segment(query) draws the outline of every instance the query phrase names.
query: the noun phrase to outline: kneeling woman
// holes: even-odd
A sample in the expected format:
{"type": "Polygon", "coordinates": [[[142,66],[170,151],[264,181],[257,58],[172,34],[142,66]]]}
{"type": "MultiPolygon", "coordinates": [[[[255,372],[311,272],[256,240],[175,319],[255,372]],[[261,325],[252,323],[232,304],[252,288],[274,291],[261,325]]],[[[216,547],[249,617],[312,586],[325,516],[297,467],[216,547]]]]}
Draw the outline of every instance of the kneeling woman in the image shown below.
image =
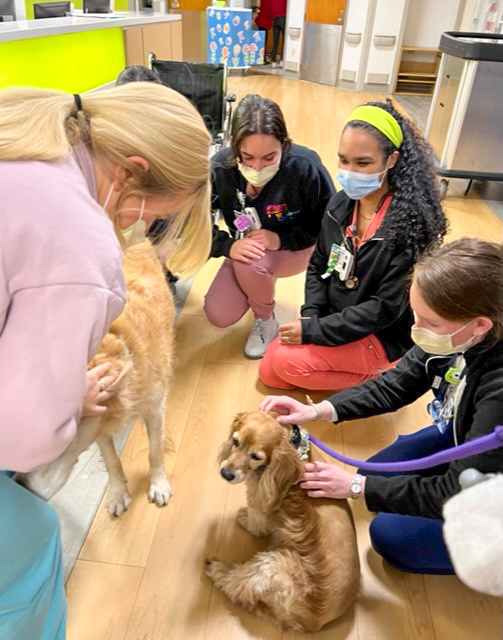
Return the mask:
{"type": "Polygon", "coordinates": [[[274,316],[275,279],[302,273],[306,268],[320,230],[323,215],[335,189],[328,173],[317,154],[305,147],[291,143],[282,113],[277,103],[257,95],[248,95],[241,100],[235,112],[232,125],[232,147],[219,152],[212,160],[213,184],[213,209],[222,211],[228,230],[214,229],[212,257],[226,256],[225,260],[206,295],[204,309],[209,321],[215,326],[226,327],[235,323],[251,308],[254,315],[254,323],[243,352],[249,358],[261,358],[267,346],[277,335],[278,324],[274,316]]]}
{"type": "MultiPolygon", "coordinates": [[[[385,462],[419,458],[490,433],[496,425],[503,424],[503,323],[502,287],[503,263],[501,246],[471,238],[463,238],[434,251],[416,266],[410,294],[411,305],[415,315],[412,337],[416,344],[394,369],[357,387],[345,390],[314,406],[305,405],[287,397],[267,397],[260,409],[288,414],[278,418],[282,423],[304,423],[321,416],[334,422],[372,416],[396,410],[413,402],[431,388],[435,397],[429,406],[433,425],[410,435],[400,436],[396,442],[369,460],[385,462]]],[[[405,571],[442,574],[454,573],[442,535],[442,510],[444,502],[460,490],[458,479],[464,469],[473,467],[484,473],[503,473],[503,452],[502,448],[419,472],[396,474],[352,474],[334,465],[319,463],[306,466],[305,482],[301,485],[314,497],[345,498],[363,495],[370,511],[379,512],[369,527],[374,549],[393,565],[405,571]]]]}
{"type": "Polygon", "coordinates": [[[361,383],[387,369],[411,347],[410,332],[412,317],[408,303],[408,277],[415,261],[429,246],[438,242],[446,231],[446,221],[441,207],[429,148],[412,124],[385,102],[359,106],[353,111],[342,133],[339,148],[339,180],[344,190],[333,197],[323,220],[321,232],[307,271],[304,303],[299,320],[279,327],[279,338],[269,346],[260,368],[260,379],[268,386],[286,389],[297,387],[319,390],[338,390],[361,383]]]}

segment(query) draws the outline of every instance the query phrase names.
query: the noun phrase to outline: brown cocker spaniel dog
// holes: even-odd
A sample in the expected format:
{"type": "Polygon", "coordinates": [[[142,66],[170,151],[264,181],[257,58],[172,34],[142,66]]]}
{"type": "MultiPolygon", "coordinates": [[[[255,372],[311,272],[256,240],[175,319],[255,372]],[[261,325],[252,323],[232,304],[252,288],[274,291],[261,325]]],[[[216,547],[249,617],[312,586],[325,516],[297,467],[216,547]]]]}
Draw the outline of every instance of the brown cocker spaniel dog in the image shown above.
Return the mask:
{"type": "Polygon", "coordinates": [[[246,563],[229,566],[215,558],[206,560],[206,573],[234,604],[238,604],[250,612],[274,622],[283,629],[291,628],[302,632],[315,632],[332,620],[342,615],[355,600],[359,582],[359,564],[354,526],[350,509],[345,500],[312,499],[298,486],[304,475],[304,467],[291,443],[292,427],[280,425],[270,414],[260,412],[238,414],[232,425],[230,438],[223,444],[219,457],[221,475],[232,484],[246,482],[248,507],[238,510],[237,522],[255,536],[270,536],[271,540],[268,551],[257,553],[246,563]]]}

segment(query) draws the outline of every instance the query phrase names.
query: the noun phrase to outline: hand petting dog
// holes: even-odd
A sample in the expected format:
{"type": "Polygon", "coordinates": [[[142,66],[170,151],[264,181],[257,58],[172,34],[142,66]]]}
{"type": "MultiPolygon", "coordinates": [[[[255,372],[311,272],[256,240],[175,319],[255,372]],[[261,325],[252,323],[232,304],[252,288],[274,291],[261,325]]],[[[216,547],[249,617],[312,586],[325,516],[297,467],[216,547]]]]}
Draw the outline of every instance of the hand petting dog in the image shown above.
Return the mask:
{"type": "Polygon", "coordinates": [[[106,361],[87,371],[87,390],[83,400],[82,406],[81,417],[101,415],[106,412],[107,407],[101,404],[107,401],[115,395],[114,390],[108,390],[109,385],[113,384],[118,376],[118,372],[110,375],[106,375],[112,364],[106,361]]]}

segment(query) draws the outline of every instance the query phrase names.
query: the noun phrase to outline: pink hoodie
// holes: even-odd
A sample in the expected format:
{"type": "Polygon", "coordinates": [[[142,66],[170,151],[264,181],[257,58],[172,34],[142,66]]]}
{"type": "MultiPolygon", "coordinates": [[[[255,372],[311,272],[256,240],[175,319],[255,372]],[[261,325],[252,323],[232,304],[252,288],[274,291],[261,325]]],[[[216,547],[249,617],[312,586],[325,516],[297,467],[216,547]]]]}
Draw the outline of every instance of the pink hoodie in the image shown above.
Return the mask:
{"type": "Polygon", "coordinates": [[[29,161],[0,161],[0,469],[27,471],[58,457],[74,436],[86,387],[86,368],[113,319],[121,312],[126,298],[121,252],[111,221],[96,201],[96,182],[93,164],[86,149],[80,146],[69,156],[51,162],[29,161]]]}

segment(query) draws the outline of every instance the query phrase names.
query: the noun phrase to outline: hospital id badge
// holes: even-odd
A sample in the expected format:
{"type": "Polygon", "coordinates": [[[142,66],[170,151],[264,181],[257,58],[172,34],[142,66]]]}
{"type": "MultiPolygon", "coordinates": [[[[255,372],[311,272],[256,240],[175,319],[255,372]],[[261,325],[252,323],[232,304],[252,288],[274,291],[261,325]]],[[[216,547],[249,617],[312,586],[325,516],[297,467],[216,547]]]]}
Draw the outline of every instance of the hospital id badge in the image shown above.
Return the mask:
{"type": "Polygon", "coordinates": [[[240,233],[244,233],[252,228],[252,224],[250,218],[245,214],[240,214],[235,217],[234,221],[234,225],[240,233]]]}
{"type": "Polygon", "coordinates": [[[244,207],[244,214],[249,218],[251,225],[251,230],[257,230],[262,227],[261,223],[260,218],[255,208],[256,207],[244,207]]]}
{"type": "Polygon", "coordinates": [[[339,254],[337,262],[335,265],[334,269],[339,275],[339,279],[342,281],[346,281],[350,276],[352,272],[354,261],[354,257],[352,253],[342,245],[339,249],[339,254]]]}

